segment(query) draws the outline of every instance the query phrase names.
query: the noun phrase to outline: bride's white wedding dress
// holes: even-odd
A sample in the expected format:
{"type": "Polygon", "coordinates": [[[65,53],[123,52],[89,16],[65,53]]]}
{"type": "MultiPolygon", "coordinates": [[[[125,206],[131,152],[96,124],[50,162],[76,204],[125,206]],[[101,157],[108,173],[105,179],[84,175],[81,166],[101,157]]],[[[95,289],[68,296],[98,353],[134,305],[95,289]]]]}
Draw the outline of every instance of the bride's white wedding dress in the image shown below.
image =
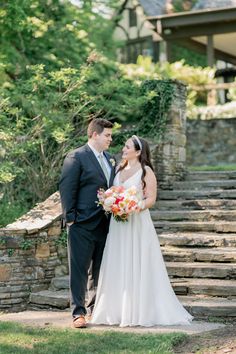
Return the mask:
{"type": "MultiPolygon", "coordinates": [[[[193,317],[186,311],[177,298],[171,286],[161,252],[160,246],[150,214],[148,209],[137,214],[131,215],[128,222],[117,222],[111,217],[109,233],[104,251],[100,272],[96,300],[91,322],[95,324],[102,324],[126,326],[143,326],[166,325],[189,324],[193,317]]],[[[141,182],[142,169],[123,183],[119,182],[119,172],[114,181],[114,185],[123,185],[126,189],[134,185],[142,191],[141,182]]]]}

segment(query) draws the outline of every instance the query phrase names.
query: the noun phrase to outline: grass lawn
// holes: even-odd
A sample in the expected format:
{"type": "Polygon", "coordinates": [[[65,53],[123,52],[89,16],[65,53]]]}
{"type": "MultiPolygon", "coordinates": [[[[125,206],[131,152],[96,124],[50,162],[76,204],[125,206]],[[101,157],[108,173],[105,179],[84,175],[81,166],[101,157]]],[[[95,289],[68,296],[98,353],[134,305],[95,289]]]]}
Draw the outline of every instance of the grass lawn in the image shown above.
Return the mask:
{"type": "Polygon", "coordinates": [[[210,165],[196,166],[188,166],[188,170],[191,172],[192,171],[236,171],[236,164],[223,164],[225,165],[208,166],[210,165]]]}
{"type": "Polygon", "coordinates": [[[181,333],[165,334],[155,335],[157,334],[144,334],[124,333],[108,331],[104,332],[93,331],[88,329],[84,330],[79,330],[65,329],[65,330],[46,328],[35,328],[23,326],[12,322],[0,322],[0,354],[90,354],[94,353],[105,354],[114,354],[118,353],[126,354],[130,353],[151,354],[168,354],[172,353],[173,346],[183,341],[187,336],[181,333]]]}

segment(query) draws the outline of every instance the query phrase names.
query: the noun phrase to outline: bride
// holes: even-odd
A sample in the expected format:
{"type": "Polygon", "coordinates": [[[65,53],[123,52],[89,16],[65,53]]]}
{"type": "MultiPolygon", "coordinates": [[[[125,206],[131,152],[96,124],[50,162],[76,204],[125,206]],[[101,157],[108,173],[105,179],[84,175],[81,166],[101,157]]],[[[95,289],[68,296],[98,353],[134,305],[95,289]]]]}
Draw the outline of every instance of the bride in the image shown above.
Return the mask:
{"type": "Polygon", "coordinates": [[[158,239],[151,218],[149,209],[155,202],[156,198],[157,184],[150,158],[150,150],[148,144],[145,140],[134,135],[124,145],[122,158],[127,162],[119,168],[114,181],[114,185],[122,185],[126,188],[134,186],[139,189],[143,196],[142,209],[139,213],[130,215],[127,223],[118,222],[111,218],[109,232],[104,251],[100,272],[95,305],[92,317],[91,323],[96,324],[118,325],[122,327],[127,326],[143,326],[166,325],[189,324],[193,317],[186,311],[177,298],[171,286],[163,259],[158,239]]]}

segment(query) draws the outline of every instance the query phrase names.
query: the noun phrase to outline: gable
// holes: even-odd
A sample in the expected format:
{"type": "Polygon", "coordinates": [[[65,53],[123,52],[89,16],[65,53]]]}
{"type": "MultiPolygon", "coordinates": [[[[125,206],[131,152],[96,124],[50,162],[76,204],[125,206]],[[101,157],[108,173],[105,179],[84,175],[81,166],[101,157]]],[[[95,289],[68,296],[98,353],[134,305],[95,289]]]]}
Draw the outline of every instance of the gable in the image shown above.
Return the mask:
{"type": "MultiPolygon", "coordinates": [[[[132,0],[127,0],[123,5],[123,10],[120,15],[121,17],[117,24],[116,28],[114,32],[114,37],[118,40],[125,41],[150,36],[157,38],[157,34],[154,32],[154,28],[152,24],[146,19],[146,15],[143,8],[140,3],[142,1],[132,0]],[[134,18],[134,17],[136,17],[136,24],[134,18]],[[132,20],[133,17],[133,22],[132,20]]],[[[159,35],[157,39],[160,39],[159,35]]]]}

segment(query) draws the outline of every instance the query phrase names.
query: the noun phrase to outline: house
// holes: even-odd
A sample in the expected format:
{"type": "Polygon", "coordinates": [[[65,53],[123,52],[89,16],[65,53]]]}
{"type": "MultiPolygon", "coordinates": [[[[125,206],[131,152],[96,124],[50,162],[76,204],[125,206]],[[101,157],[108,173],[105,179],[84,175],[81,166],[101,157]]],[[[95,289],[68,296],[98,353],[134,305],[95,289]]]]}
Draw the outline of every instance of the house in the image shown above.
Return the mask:
{"type": "Polygon", "coordinates": [[[118,60],[123,63],[136,63],[138,55],[151,56],[156,63],[159,59],[160,55],[160,45],[162,38],[158,35],[150,21],[146,20],[148,16],[161,15],[166,13],[166,1],[156,0],[125,0],[118,13],[118,21],[116,22],[116,26],[114,34],[114,38],[121,41],[125,44],[120,50],[118,56],[118,60]]]}
{"type": "Polygon", "coordinates": [[[126,0],[123,4],[120,10],[114,37],[126,43],[119,53],[118,58],[121,62],[128,63],[136,62],[138,55],[148,55],[152,57],[154,62],[166,60],[173,61],[172,50],[173,45],[179,45],[203,54],[207,56],[207,64],[212,67],[217,60],[236,65],[236,0],[199,0],[192,10],[179,13],[171,13],[171,1],[157,0],[126,0]]]}

